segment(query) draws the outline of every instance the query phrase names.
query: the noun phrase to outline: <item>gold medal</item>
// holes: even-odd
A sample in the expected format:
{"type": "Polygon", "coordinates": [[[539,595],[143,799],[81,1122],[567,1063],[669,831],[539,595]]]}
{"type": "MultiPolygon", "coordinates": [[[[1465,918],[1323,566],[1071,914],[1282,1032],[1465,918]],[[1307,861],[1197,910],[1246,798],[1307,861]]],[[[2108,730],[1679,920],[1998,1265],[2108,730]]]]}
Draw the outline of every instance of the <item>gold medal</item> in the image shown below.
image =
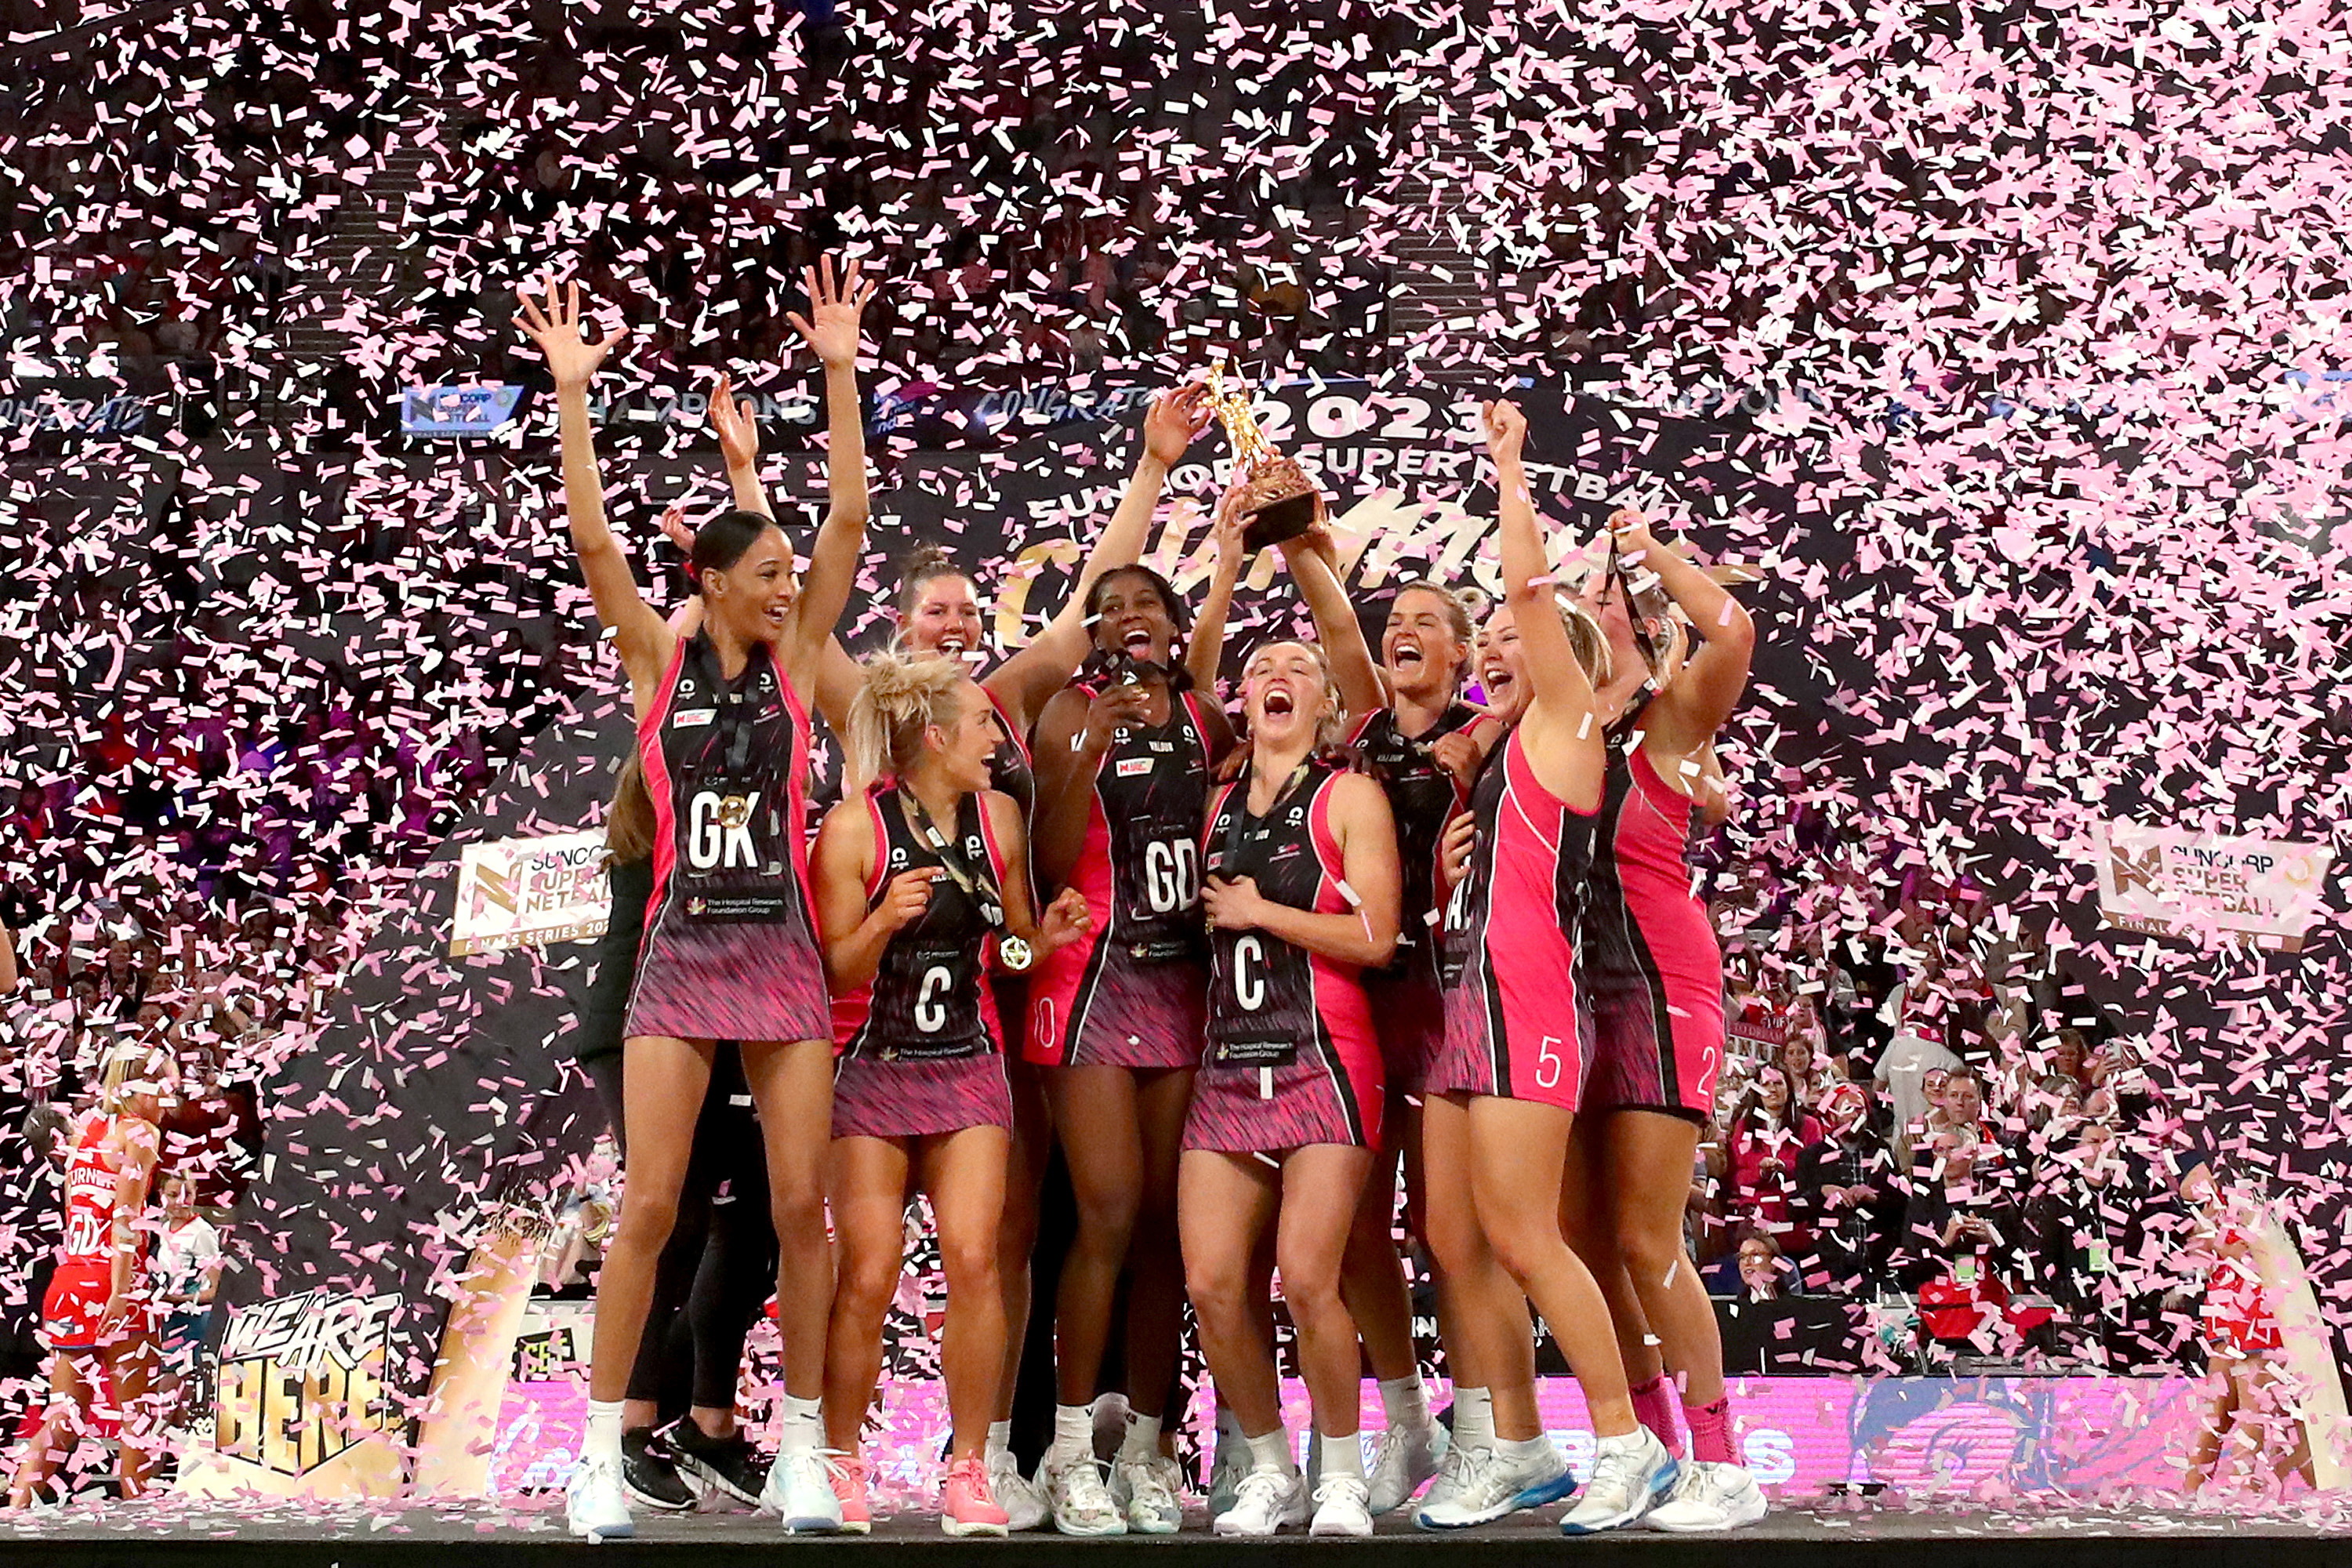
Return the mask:
{"type": "Polygon", "coordinates": [[[1012,973],[1017,973],[1028,971],[1034,961],[1034,951],[1026,941],[1017,936],[1008,934],[999,938],[997,955],[1003,968],[1012,973]]]}

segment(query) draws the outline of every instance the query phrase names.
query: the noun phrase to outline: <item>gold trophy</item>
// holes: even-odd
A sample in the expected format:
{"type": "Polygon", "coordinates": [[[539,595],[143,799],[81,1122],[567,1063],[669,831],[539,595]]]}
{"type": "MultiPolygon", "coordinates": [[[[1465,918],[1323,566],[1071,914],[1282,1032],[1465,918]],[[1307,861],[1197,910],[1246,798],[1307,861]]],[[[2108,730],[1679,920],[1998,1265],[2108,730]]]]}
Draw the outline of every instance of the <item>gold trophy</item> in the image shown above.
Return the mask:
{"type": "Polygon", "coordinates": [[[1204,381],[1208,402],[1216,414],[1234,451],[1234,468],[1230,486],[1242,493],[1236,506],[1245,520],[1244,544],[1253,552],[1304,533],[1317,521],[1317,491],[1297,462],[1276,451],[1262,432],[1241,389],[1225,385],[1223,363],[1212,365],[1204,381]]]}

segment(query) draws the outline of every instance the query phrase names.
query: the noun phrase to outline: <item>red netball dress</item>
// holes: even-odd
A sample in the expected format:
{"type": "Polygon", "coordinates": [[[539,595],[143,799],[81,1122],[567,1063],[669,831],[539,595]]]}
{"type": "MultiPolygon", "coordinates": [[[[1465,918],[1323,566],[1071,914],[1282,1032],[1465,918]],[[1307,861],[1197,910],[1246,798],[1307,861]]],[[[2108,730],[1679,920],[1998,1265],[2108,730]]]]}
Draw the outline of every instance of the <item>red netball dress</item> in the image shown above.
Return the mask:
{"type": "Polygon", "coordinates": [[[1202,1057],[1205,983],[1199,902],[1199,835],[1209,788],[1210,753],[1196,695],[1171,692],[1168,722],[1122,728],[1097,773],[1085,844],[1068,883],[1084,896],[1092,921],[1089,934],[1045,957],[1031,972],[1026,1059],[1040,1066],[1112,1065],[1141,1069],[1193,1068],[1202,1057]]]}
{"type": "Polygon", "coordinates": [[[1726,1044],[1720,950],[1705,909],[1694,893],[1685,859],[1694,803],[1660,776],[1642,747],[1644,698],[1611,726],[1607,783],[1584,893],[1580,983],[1593,1030],[1592,1059],[1585,1110],[1637,1109],[1664,1111],[1703,1121],[1711,1114],[1726,1044]]]}
{"type": "MultiPolygon", "coordinates": [[[[51,1350],[91,1350],[100,1344],[102,1317],[113,1283],[115,1207],[121,1166],[120,1155],[107,1147],[118,1122],[113,1117],[93,1110],[80,1122],[65,1174],[66,1203],[64,1247],[42,1303],[42,1337],[51,1350]]],[[[137,1237],[131,1290],[126,1301],[125,1334],[146,1332],[147,1306],[143,1288],[145,1237],[137,1237]]]]}
{"type": "Polygon", "coordinates": [[[1594,816],[1570,806],[1538,782],[1516,729],[1486,761],[1471,794],[1476,834],[1467,870],[1446,907],[1441,960],[1446,1017],[1446,1041],[1427,1083],[1428,1091],[1515,1098],[1577,1110],[1587,1058],[1578,1024],[1574,971],[1582,886],[1591,854],[1594,816]]]}
{"type": "Polygon", "coordinates": [[[1436,858],[1446,824],[1463,805],[1464,795],[1454,774],[1433,758],[1430,748],[1443,736],[1468,729],[1481,715],[1477,709],[1456,701],[1422,735],[1408,738],[1398,728],[1393,709],[1377,709],[1358,726],[1350,744],[1387,795],[1395,825],[1402,879],[1398,953],[1388,966],[1364,973],[1390,1089],[1418,1095],[1445,1036],[1437,952],[1439,943],[1436,858]]]}
{"type": "Polygon", "coordinates": [[[880,901],[891,879],[908,869],[940,868],[922,914],[890,936],[872,981],[834,1001],[834,1026],[838,1052],[833,1117],[834,1137],[903,1138],[951,1132],[971,1126],[1011,1126],[1011,1105],[994,999],[982,980],[1002,919],[1004,859],[977,795],[963,796],[950,837],[934,829],[906,793],[879,783],[866,793],[878,850],[868,887],[868,910],[880,901]]]}
{"type": "MultiPolygon", "coordinates": [[[[1264,931],[1218,929],[1212,931],[1207,1054],[1196,1079],[1182,1147],[1238,1153],[1284,1151],[1318,1142],[1378,1148],[1384,1100],[1381,1053],[1359,967],[1317,954],[1264,931]]],[[[1341,852],[1329,821],[1331,795],[1343,770],[1322,761],[1302,763],[1265,816],[1247,814],[1247,777],[1223,788],[1212,811],[1202,850],[1208,874],[1227,879],[1254,879],[1259,893],[1272,902],[1318,913],[1348,913],[1341,852]]]]}
{"type": "Polygon", "coordinates": [[[804,821],[810,738],[807,716],[765,642],[753,644],[742,671],[728,682],[706,632],[681,641],[639,731],[639,752],[656,817],[654,885],[626,1026],[627,1036],[783,1042],[832,1037],[831,1013],[812,910],[804,821]]]}

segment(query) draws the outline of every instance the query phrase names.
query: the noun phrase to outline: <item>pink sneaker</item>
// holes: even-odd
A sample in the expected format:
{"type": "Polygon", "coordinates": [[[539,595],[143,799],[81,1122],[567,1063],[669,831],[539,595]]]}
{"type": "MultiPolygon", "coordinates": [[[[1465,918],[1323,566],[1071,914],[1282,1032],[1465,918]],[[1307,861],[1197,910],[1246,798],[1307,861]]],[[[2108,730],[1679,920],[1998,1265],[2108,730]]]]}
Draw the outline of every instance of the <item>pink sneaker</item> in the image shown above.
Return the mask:
{"type": "Polygon", "coordinates": [[[942,1531],[953,1537],[1008,1535],[1009,1515],[995,1500],[985,1461],[974,1456],[951,1466],[947,1475],[941,1517],[942,1531]]]}
{"type": "Polygon", "coordinates": [[[867,1463],[861,1455],[829,1453],[826,1457],[827,1474],[834,1492],[840,1504],[842,1516],[842,1531],[851,1533],[870,1533],[872,1520],[867,1500],[867,1463]]]}

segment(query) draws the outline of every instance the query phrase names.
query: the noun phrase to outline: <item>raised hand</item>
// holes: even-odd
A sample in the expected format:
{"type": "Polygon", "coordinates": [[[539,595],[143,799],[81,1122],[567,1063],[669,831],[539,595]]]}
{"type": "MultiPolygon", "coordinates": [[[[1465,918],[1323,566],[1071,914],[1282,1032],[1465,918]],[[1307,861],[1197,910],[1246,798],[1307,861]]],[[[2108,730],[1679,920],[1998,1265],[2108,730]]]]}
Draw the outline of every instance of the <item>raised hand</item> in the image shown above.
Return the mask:
{"type": "Polygon", "coordinates": [[[1648,524],[1640,510],[1630,508],[1623,508],[1612,512],[1607,523],[1620,554],[1636,555],[1647,551],[1653,542],[1648,524]]]}
{"type": "Polygon", "coordinates": [[[521,309],[513,319],[514,324],[535,342],[546,358],[558,394],[586,388],[607,354],[628,335],[625,324],[592,344],[582,337],[581,291],[577,280],[560,287],[551,285],[542,296],[544,304],[534,302],[527,287],[517,289],[521,309]]]}
{"type": "Polygon", "coordinates": [[[697,536],[695,529],[688,522],[682,507],[674,503],[665,509],[659,520],[660,530],[680,551],[691,557],[697,536]]]}
{"type": "Polygon", "coordinates": [[[1228,489],[1220,499],[1213,518],[1211,536],[1215,547],[1214,574],[1222,578],[1237,578],[1249,554],[1244,540],[1247,520],[1238,505],[1244,494],[1242,486],[1236,485],[1228,489]]]}
{"type": "Polygon", "coordinates": [[[810,317],[790,312],[787,319],[828,369],[854,368],[858,350],[862,310],[873,296],[875,285],[864,279],[860,262],[848,261],[836,284],[834,256],[824,256],[819,267],[804,269],[803,287],[811,301],[810,317]]]}
{"type": "Polygon", "coordinates": [[[731,377],[721,372],[709,395],[708,420],[719,441],[727,468],[730,471],[756,467],[759,450],[757,427],[752,403],[748,400],[738,403],[732,395],[731,377]]]}
{"type": "Polygon", "coordinates": [[[1197,381],[1161,393],[1153,399],[1144,422],[1143,436],[1147,454],[1165,468],[1172,468],[1184,456],[1191,442],[1202,433],[1214,417],[1204,388],[1197,381]]]}
{"type": "Polygon", "coordinates": [[[1481,416],[1489,453],[1497,463],[1517,459],[1520,456],[1527,428],[1525,416],[1514,403],[1507,400],[1498,400],[1482,405],[1481,416]]]}

